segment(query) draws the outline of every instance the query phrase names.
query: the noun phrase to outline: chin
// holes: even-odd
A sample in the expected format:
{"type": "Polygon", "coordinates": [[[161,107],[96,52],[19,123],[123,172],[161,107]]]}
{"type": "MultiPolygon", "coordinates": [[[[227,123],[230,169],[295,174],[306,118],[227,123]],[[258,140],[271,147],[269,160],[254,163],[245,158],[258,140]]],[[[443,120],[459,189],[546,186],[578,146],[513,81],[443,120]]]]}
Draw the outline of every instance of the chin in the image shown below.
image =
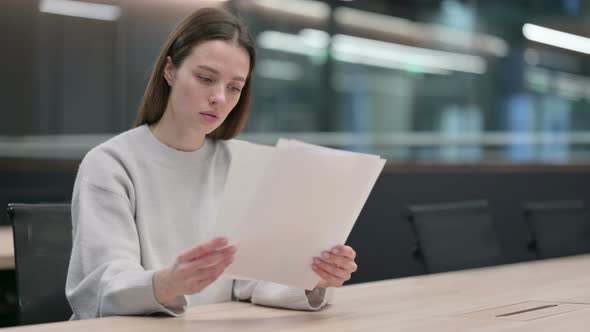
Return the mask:
{"type": "Polygon", "coordinates": [[[214,126],[216,127],[211,128],[206,131],[206,135],[209,135],[219,128],[219,126],[214,126]]]}

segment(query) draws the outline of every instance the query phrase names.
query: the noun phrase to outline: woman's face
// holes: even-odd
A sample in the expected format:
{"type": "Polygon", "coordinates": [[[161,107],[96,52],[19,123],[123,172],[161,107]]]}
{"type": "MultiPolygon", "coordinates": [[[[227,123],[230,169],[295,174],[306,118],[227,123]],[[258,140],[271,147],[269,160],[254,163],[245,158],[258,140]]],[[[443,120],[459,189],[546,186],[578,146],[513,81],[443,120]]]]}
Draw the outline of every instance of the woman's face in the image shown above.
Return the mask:
{"type": "Polygon", "coordinates": [[[249,73],[250,58],[248,52],[239,46],[223,40],[212,40],[203,42],[193,47],[192,52],[184,60],[179,67],[175,67],[168,57],[168,62],[165,67],[165,78],[171,88],[170,95],[166,112],[170,112],[175,124],[185,129],[195,130],[205,135],[210,133],[219,127],[237,103],[239,99],[249,73]]]}

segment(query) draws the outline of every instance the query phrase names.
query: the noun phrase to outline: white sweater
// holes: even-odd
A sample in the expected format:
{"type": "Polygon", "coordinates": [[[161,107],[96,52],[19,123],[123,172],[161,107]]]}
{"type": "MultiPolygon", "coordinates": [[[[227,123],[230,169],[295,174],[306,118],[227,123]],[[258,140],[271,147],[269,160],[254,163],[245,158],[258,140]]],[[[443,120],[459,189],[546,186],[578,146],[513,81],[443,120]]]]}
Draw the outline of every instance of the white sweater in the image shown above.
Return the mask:
{"type": "Polygon", "coordinates": [[[80,165],[74,187],[72,202],[73,245],[66,285],[66,294],[74,314],[72,320],[115,315],[145,315],[155,313],[163,313],[174,316],[183,314],[187,306],[230,301],[233,293],[237,298],[257,304],[303,310],[317,310],[325,305],[329,296],[322,289],[306,296],[304,290],[262,281],[237,281],[232,288],[233,280],[222,277],[198,294],[178,297],[173,304],[164,307],[154,299],[152,277],[154,272],[170,265],[181,252],[209,239],[203,237],[209,224],[215,220],[231,157],[226,142],[207,139],[201,148],[192,152],[181,152],[163,144],[143,125],[123,133],[92,149],[85,157],[80,165]]]}

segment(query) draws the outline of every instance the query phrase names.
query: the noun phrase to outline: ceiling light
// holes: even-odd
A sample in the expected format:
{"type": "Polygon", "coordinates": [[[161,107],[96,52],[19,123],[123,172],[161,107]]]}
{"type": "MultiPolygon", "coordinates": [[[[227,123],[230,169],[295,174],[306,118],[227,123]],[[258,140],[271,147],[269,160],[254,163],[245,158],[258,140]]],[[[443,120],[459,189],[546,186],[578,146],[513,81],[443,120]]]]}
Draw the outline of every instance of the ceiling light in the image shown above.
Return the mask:
{"type": "Polygon", "coordinates": [[[527,39],[541,43],[557,47],[571,50],[583,53],[590,54],[590,38],[580,36],[560,31],[536,25],[528,23],[523,25],[522,30],[523,34],[527,39]]]}
{"type": "Polygon", "coordinates": [[[114,21],[118,19],[121,15],[121,9],[119,6],[86,2],[67,0],[41,0],[39,4],[39,11],[41,12],[60,15],[78,17],[101,20],[114,21]]]}

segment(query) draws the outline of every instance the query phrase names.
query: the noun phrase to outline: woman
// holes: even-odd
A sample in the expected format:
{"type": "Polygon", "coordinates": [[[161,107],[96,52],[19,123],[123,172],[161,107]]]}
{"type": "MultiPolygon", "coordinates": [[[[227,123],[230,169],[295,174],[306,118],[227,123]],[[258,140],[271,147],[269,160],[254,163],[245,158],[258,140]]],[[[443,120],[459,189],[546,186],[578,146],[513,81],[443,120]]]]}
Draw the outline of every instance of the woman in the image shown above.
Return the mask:
{"type": "Polygon", "coordinates": [[[74,187],[72,202],[73,246],[66,287],[66,294],[74,313],[73,320],[113,315],[140,315],[160,313],[176,316],[182,314],[188,305],[224,302],[236,298],[258,304],[304,310],[318,310],[328,302],[327,287],[340,287],[356,269],[355,252],[348,246],[337,246],[315,258],[312,267],[321,278],[314,290],[295,289],[263,281],[234,281],[220,276],[231,262],[237,249],[222,238],[210,239],[201,238],[208,223],[214,221],[230,160],[226,140],[233,138],[244,125],[248,114],[251,90],[251,76],[255,61],[255,52],[252,40],[243,24],[229,13],[219,9],[201,9],[183,21],[171,35],[162,50],[155,65],[143,98],[136,127],[115,137],[91,150],[81,163],[74,187]]]}

